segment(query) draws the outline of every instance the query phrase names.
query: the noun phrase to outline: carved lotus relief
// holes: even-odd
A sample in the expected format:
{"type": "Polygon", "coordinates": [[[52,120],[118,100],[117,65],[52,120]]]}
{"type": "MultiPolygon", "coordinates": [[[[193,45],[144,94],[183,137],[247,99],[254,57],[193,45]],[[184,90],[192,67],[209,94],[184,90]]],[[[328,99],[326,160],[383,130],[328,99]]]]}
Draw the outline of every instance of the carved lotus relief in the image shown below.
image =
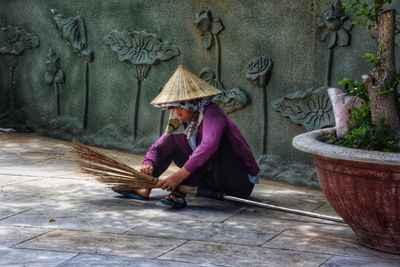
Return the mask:
{"type": "Polygon", "coordinates": [[[331,102],[327,93],[327,87],[322,87],[318,88],[313,88],[303,91],[297,91],[287,95],[284,97],[272,102],[272,108],[281,113],[283,117],[287,117],[294,123],[303,125],[306,129],[308,131],[319,129],[335,125],[331,102]]]}

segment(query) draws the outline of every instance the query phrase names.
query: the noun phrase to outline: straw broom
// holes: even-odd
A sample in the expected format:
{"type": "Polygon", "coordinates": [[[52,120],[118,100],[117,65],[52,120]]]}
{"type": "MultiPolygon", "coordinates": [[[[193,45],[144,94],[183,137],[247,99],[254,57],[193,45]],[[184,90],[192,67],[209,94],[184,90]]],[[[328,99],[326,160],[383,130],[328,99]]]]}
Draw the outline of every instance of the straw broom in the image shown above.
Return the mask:
{"type": "MultiPolygon", "coordinates": [[[[99,182],[104,183],[116,189],[127,191],[134,191],[145,188],[148,189],[157,188],[158,186],[159,179],[149,175],[140,172],[118,160],[104,153],[102,153],[88,146],[73,140],[72,153],[76,162],[79,164],[82,171],[89,174],[94,175],[99,182]]],[[[180,185],[177,189],[180,193],[196,196],[200,196],[218,199],[221,200],[227,200],[275,210],[310,217],[343,223],[343,219],[339,218],[300,210],[292,209],[254,201],[226,195],[221,192],[213,192],[196,187],[180,185]]]]}
{"type": "MultiPolygon", "coordinates": [[[[81,143],[73,140],[72,153],[76,162],[79,164],[82,171],[95,176],[98,181],[106,184],[113,188],[126,191],[135,191],[139,189],[149,189],[156,188],[159,181],[159,179],[136,170],[133,168],[107,154],[99,152],[99,151],[81,143]]],[[[187,194],[195,196],[196,194],[196,188],[181,185],[178,189],[181,193],[187,194]]]]}

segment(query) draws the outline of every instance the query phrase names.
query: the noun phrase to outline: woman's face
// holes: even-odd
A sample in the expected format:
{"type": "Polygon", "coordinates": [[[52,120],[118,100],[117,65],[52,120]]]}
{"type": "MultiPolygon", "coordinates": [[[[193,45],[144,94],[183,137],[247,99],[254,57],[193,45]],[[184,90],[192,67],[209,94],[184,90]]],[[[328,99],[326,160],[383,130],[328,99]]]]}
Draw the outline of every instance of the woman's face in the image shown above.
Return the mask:
{"type": "Polygon", "coordinates": [[[178,107],[176,107],[172,109],[172,113],[173,111],[175,116],[180,122],[188,122],[192,121],[194,114],[194,112],[178,107]]]}

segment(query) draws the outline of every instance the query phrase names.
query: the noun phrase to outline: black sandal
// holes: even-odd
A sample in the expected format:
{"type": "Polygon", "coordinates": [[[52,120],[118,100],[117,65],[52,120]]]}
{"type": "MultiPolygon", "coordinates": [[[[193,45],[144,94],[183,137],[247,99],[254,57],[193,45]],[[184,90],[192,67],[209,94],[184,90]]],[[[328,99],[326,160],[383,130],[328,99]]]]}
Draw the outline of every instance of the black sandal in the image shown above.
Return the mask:
{"type": "Polygon", "coordinates": [[[185,195],[181,194],[178,192],[173,192],[165,196],[160,200],[162,204],[178,209],[186,208],[187,204],[185,199],[185,195]]]}

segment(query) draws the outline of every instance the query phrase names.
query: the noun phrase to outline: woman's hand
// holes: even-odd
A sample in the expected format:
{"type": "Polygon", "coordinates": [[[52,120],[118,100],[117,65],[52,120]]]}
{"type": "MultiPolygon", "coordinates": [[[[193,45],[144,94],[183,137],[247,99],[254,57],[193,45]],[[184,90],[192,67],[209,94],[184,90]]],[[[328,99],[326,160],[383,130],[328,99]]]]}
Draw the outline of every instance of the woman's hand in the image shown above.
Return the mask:
{"type": "Polygon", "coordinates": [[[170,175],[165,179],[158,182],[157,187],[159,187],[165,190],[173,192],[190,174],[185,168],[181,168],[181,169],[175,172],[170,175]]]}
{"type": "Polygon", "coordinates": [[[143,164],[145,165],[141,165],[140,168],[140,172],[150,175],[152,175],[154,170],[154,167],[152,165],[148,164],[143,164]]]}

